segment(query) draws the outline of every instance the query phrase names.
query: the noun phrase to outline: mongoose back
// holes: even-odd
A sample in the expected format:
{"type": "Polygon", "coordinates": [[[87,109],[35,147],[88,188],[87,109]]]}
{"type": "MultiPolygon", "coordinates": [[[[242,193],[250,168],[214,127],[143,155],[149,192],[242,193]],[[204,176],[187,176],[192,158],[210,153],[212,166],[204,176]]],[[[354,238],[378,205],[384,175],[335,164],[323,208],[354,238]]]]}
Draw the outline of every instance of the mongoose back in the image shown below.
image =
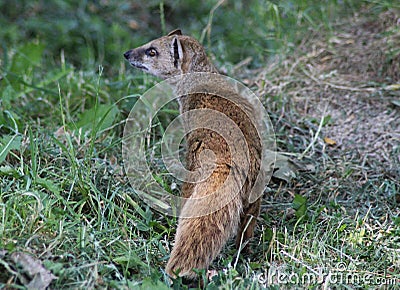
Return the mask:
{"type": "MultiPolygon", "coordinates": [[[[179,101],[181,114],[197,109],[208,109],[223,113],[231,119],[241,131],[247,144],[248,152],[248,158],[233,163],[234,158],[224,137],[208,128],[200,128],[186,133],[186,169],[193,172],[202,166],[203,153],[211,150],[214,154],[215,165],[211,174],[205,179],[194,182],[185,182],[182,186],[182,195],[189,200],[204,197],[217,192],[228,179],[229,174],[233,171],[235,178],[243,180],[242,186],[236,191],[236,182],[230,182],[224,190],[230,197],[228,203],[224,203],[219,209],[206,215],[199,214],[204,210],[189,202],[183,206],[183,211],[194,213],[192,217],[188,218],[180,216],[175,238],[175,243],[165,270],[173,278],[177,275],[192,279],[198,277],[192,269],[207,269],[213,260],[232,236],[237,234],[236,244],[238,248],[252,237],[260,209],[260,196],[254,201],[249,200],[250,192],[255,182],[260,169],[262,145],[258,134],[248,115],[236,104],[230,100],[214,94],[200,92],[182,96],[179,101]]],[[[191,73],[205,72],[218,74],[217,70],[209,60],[203,47],[198,41],[191,37],[182,34],[180,30],[176,30],[163,37],[154,40],[140,47],[127,51],[124,55],[131,65],[144,71],[164,79],[191,73]]],[[[217,203],[225,198],[221,196],[215,196],[212,203],[217,203]]],[[[185,122],[192,122],[189,118],[185,122]]]]}

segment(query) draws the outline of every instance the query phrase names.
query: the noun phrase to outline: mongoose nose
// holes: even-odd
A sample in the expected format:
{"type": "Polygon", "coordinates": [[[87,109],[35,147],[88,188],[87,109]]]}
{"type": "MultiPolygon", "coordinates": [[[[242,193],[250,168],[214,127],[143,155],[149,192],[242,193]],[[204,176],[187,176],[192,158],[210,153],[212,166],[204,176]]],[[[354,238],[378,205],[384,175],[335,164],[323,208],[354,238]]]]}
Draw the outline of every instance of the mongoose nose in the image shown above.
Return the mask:
{"type": "Polygon", "coordinates": [[[131,51],[130,50],[126,52],[125,51],[124,56],[127,60],[128,59],[130,58],[130,53],[131,51]]]}

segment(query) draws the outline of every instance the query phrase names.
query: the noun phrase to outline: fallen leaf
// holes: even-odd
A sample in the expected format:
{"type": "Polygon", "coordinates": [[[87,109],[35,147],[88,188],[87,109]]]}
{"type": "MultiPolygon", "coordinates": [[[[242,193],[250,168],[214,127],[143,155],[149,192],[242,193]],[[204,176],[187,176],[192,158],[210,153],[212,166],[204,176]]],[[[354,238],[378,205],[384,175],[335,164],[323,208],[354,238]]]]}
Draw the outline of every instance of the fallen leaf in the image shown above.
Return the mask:
{"type": "Polygon", "coordinates": [[[44,290],[49,286],[52,281],[53,280],[58,278],[52,274],[52,273],[43,266],[40,260],[34,258],[27,254],[20,252],[15,252],[11,254],[11,258],[16,265],[20,267],[25,274],[31,279],[30,281],[24,280],[22,282],[27,289],[31,289],[44,290]]]}
{"type": "Polygon", "coordinates": [[[278,153],[276,154],[275,169],[273,175],[273,177],[289,182],[292,178],[297,176],[296,175],[297,169],[295,164],[287,157],[278,153]]]}
{"type": "Polygon", "coordinates": [[[391,91],[400,90],[400,82],[399,84],[395,84],[389,85],[383,88],[386,90],[391,91]]]}
{"type": "Polygon", "coordinates": [[[130,21],[129,19],[128,25],[132,30],[136,30],[140,27],[139,24],[136,20],[131,19],[130,21]]]}
{"type": "Polygon", "coordinates": [[[65,134],[65,128],[66,127],[62,126],[60,127],[54,132],[54,136],[57,138],[63,137],[65,134]]]}
{"type": "Polygon", "coordinates": [[[391,103],[395,105],[400,107],[400,99],[398,100],[392,100],[391,103]]]}
{"type": "Polygon", "coordinates": [[[329,145],[335,145],[337,144],[336,141],[330,138],[326,137],[324,137],[324,142],[329,145]]]}

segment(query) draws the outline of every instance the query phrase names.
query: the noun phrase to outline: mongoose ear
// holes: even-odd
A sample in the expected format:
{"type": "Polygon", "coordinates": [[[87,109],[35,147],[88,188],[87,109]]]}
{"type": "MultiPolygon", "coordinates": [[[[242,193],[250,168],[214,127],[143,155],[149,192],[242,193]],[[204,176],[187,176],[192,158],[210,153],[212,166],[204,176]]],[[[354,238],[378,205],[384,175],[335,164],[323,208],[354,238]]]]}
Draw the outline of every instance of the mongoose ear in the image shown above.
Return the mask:
{"type": "Polygon", "coordinates": [[[182,35],[182,33],[180,29],[176,29],[174,30],[167,34],[169,35],[166,36],[178,35],[182,35]]]}
{"type": "Polygon", "coordinates": [[[178,37],[176,36],[175,36],[172,41],[171,46],[171,54],[173,55],[174,63],[175,68],[177,68],[181,65],[183,58],[183,52],[181,43],[178,37]]]}

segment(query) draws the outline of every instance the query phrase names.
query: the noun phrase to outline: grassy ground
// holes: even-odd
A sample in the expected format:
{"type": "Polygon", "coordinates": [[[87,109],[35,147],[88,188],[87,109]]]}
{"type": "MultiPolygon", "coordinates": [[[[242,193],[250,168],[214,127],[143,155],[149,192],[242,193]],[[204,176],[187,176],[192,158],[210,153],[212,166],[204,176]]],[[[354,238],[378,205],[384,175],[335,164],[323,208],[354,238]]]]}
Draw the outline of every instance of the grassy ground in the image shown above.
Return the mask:
{"type": "MultiPolygon", "coordinates": [[[[396,288],[400,281],[400,98],[400,28],[400,6],[393,1],[304,1],[250,1],[248,5],[238,1],[226,3],[189,1],[149,1],[145,4],[134,1],[108,1],[92,2],[70,1],[17,1],[0,4],[0,97],[0,284],[7,289],[39,288],[68,289],[114,288],[119,289],[166,289],[172,285],[163,270],[171,248],[177,220],[152,210],[140,200],[127,181],[122,164],[121,141],[125,119],[136,99],[158,81],[128,67],[122,58],[123,52],[177,27],[202,40],[216,64],[224,72],[248,85],[258,94],[268,110],[275,128],[279,151],[291,160],[294,176],[289,180],[275,178],[266,191],[255,237],[251,242],[254,253],[240,256],[230,243],[211,267],[219,272],[211,281],[204,281],[209,289],[244,289],[304,287],[315,288],[396,288]]],[[[176,280],[173,288],[185,287],[176,280]]]]}

